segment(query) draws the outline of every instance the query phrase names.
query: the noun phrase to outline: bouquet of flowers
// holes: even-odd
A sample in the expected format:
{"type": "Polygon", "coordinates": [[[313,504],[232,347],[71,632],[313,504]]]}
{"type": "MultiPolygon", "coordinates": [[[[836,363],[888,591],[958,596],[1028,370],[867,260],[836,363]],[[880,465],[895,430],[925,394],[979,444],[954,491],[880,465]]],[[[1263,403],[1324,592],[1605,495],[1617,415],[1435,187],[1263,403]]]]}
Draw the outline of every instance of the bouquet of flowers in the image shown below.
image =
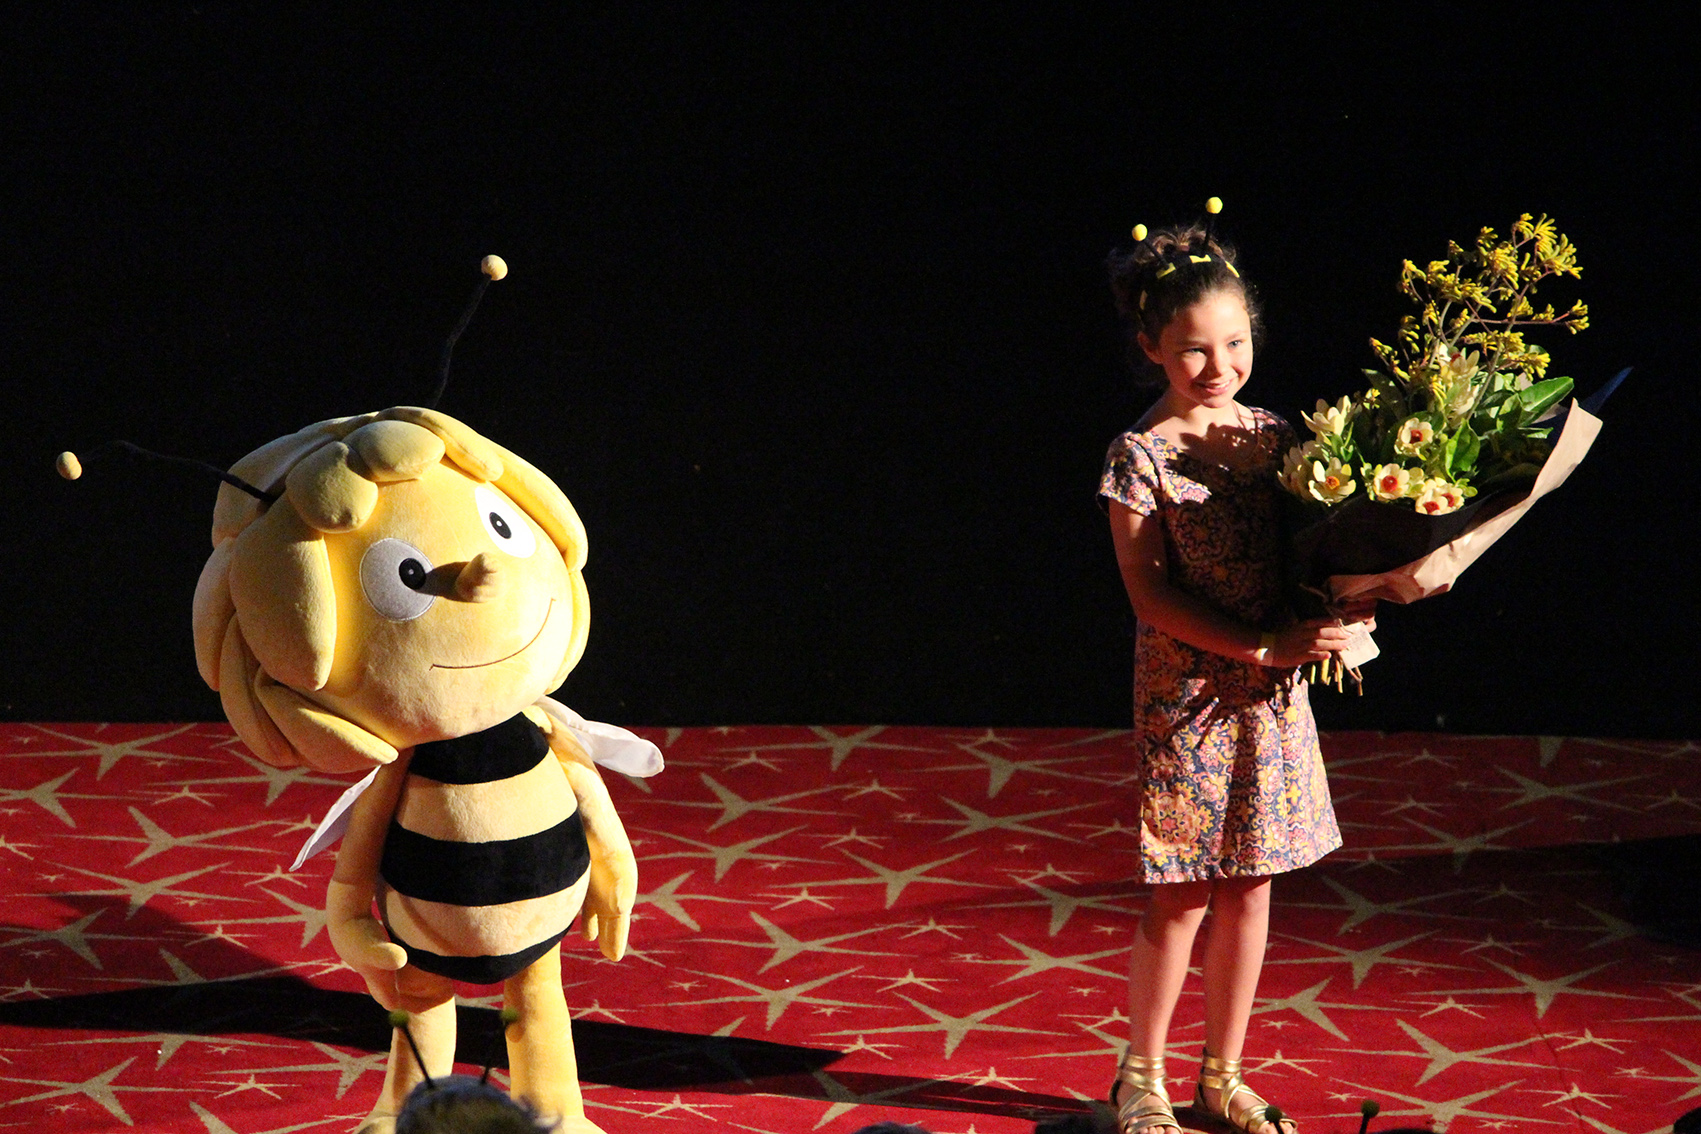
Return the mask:
{"type": "Polygon", "coordinates": [[[1561,327],[1574,334],[1588,327],[1588,308],[1579,301],[1563,312],[1534,306],[1535,287],[1552,276],[1580,277],[1575,248],[1549,218],[1523,215],[1514,223],[1509,240],[1484,227],[1470,249],[1449,241],[1447,258],[1421,266],[1405,261],[1399,287],[1420,309],[1403,319],[1394,346],[1370,340],[1380,367],[1364,371],[1369,387],[1304,417],[1314,437],[1289,451],[1278,478],[1294,502],[1293,576],[1300,589],[1336,605],[1353,598],[1384,598],[1405,603],[1447,590],[1457,575],[1542,495],[1558,485],[1587,451],[1600,422],[1581,407],[1556,408],[1574,389],[1571,378],[1547,377],[1549,354],[1523,337],[1528,327],[1561,327]]]}

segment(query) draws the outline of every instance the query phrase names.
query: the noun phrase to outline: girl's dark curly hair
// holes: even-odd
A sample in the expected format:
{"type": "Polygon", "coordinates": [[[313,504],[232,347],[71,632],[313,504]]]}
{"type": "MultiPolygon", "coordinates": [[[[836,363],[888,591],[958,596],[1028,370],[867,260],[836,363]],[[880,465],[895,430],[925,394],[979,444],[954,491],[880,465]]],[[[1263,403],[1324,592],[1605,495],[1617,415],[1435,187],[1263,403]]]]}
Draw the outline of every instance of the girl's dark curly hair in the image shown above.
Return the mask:
{"type": "Polygon", "coordinates": [[[1263,341],[1262,311],[1255,290],[1237,273],[1234,247],[1217,241],[1200,225],[1159,229],[1126,251],[1114,250],[1106,257],[1111,287],[1125,334],[1125,349],[1130,365],[1143,380],[1161,386],[1162,371],[1148,359],[1140,343],[1141,336],[1154,345],[1176,315],[1211,294],[1224,290],[1240,296],[1246,306],[1256,349],[1263,341]],[[1198,263],[1189,257],[1208,255],[1210,259],[1198,263]],[[1160,277],[1158,273],[1171,264],[1176,268],[1160,277]]]}

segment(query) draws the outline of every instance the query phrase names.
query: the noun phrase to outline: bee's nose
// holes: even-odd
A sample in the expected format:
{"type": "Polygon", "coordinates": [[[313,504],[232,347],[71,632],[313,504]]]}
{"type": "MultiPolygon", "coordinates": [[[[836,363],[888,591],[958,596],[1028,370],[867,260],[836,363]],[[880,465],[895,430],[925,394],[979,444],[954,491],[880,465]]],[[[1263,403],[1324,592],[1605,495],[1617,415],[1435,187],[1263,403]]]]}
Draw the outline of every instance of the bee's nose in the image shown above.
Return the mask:
{"type": "Polygon", "coordinates": [[[501,587],[501,571],[493,557],[486,553],[480,553],[463,565],[454,582],[454,595],[460,599],[469,602],[484,602],[495,598],[501,587]]]}

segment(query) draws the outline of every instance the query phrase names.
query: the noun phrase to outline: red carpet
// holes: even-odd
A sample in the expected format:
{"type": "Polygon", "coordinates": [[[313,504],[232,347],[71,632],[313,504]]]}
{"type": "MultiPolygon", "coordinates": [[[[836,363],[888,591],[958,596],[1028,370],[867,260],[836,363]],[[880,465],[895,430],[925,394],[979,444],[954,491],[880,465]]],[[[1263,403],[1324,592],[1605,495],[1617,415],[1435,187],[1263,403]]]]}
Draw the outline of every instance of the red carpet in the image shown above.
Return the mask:
{"type": "MultiPolygon", "coordinates": [[[[941,1134],[1011,1134],[1102,1095],[1124,1036],[1122,966],[1142,891],[1123,882],[1132,848],[1123,732],[762,727],[642,730],[667,753],[668,771],[644,784],[609,778],[640,860],[643,894],[627,960],[613,966],[575,940],[566,969],[591,1117],[609,1130],[849,1131],[879,1120],[911,1121],[941,1134]]],[[[1277,883],[1272,943],[1247,1055],[1253,1084],[1317,1133],[1356,1131],[1361,1098],[1383,1104],[1374,1128],[1659,1132],[1701,1101],[1701,957],[1690,903],[1701,868],[1701,766],[1694,743],[1334,733],[1324,743],[1347,849],[1277,883]]],[[[375,1097],[387,1034],[381,1015],[334,959],[318,916],[329,855],[291,876],[285,868],[344,780],[258,765],[221,725],[0,725],[0,858],[6,905],[0,932],[0,1129],[274,1134],[349,1130],[375,1097]]],[[[1181,1003],[1171,1064],[1177,1101],[1187,1098],[1201,1033],[1196,986],[1181,1003]]],[[[488,1001],[468,999],[461,1056],[472,1066],[500,1054],[488,1001]]]]}

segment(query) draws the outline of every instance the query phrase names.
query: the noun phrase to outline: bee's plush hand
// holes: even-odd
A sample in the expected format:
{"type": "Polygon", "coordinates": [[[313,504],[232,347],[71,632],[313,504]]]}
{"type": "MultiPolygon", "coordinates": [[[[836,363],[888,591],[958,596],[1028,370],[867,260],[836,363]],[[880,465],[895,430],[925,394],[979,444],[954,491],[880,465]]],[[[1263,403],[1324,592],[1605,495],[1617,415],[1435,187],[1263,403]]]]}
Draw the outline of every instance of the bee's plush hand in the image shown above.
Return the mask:
{"type": "Polygon", "coordinates": [[[371,897],[369,889],[365,893],[365,901],[361,902],[360,888],[352,884],[333,880],[327,890],[326,925],[333,947],[342,961],[361,975],[374,999],[387,1010],[409,1006],[402,1003],[395,976],[407,963],[407,951],[389,940],[380,922],[370,912],[371,897]]]}
{"type": "Polygon", "coordinates": [[[630,913],[635,901],[637,878],[635,858],[627,844],[616,850],[592,842],[589,886],[582,913],[582,932],[587,941],[596,940],[603,955],[611,960],[620,960],[626,950],[630,913]]]}

